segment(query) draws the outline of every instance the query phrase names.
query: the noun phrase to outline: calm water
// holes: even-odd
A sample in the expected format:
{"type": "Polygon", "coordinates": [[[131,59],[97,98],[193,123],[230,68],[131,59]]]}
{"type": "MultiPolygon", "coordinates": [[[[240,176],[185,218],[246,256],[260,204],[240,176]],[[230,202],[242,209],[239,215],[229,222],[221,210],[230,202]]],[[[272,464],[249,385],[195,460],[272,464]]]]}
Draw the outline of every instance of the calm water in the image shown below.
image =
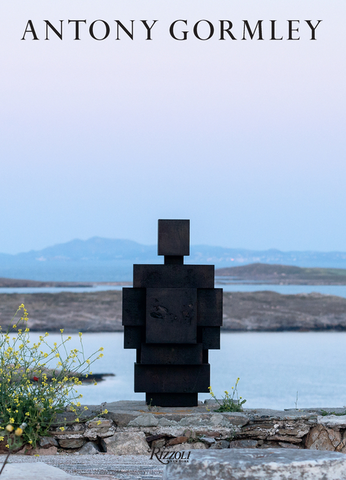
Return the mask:
{"type": "MultiPolygon", "coordinates": [[[[237,377],[241,377],[238,388],[241,396],[247,399],[245,406],[251,408],[262,407],[282,409],[287,408],[295,408],[296,396],[298,391],[298,407],[342,407],[346,405],[346,358],[345,354],[346,332],[276,332],[250,333],[225,333],[221,335],[221,351],[210,351],[211,375],[211,384],[215,393],[219,399],[224,390],[230,390],[237,377]]],[[[83,396],[82,402],[88,404],[97,404],[119,400],[144,400],[144,394],[134,394],[133,389],[133,373],[135,357],[135,350],[123,350],[123,333],[83,334],[84,347],[87,354],[104,347],[104,357],[91,366],[94,373],[115,373],[116,375],[96,385],[78,387],[83,396]]],[[[78,335],[71,335],[70,348],[78,348],[79,343],[78,335]]],[[[48,339],[49,343],[59,342],[60,335],[51,333],[48,339]]],[[[37,341],[39,334],[31,333],[31,341],[37,341]]],[[[207,394],[199,394],[200,401],[211,397],[207,394]]]]}
{"type": "MultiPolygon", "coordinates": [[[[338,285],[334,286],[330,285],[278,285],[256,284],[247,285],[241,284],[217,284],[214,286],[223,288],[225,292],[248,292],[269,290],[284,294],[293,294],[317,292],[323,294],[340,296],[346,298],[346,285],[338,285]]],[[[122,286],[112,286],[98,285],[93,287],[67,287],[55,288],[51,287],[41,288],[0,288],[0,294],[23,293],[31,294],[32,293],[57,293],[65,291],[80,293],[81,292],[93,292],[111,290],[121,290],[122,286]]]]}
{"type": "Polygon", "coordinates": [[[334,295],[346,298],[346,285],[281,285],[259,284],[246,285],[240,284],[229,284],[227,285],[217,285],[218,287],[222,287],[225,292],[243,292],[266,291],[273,291],[277,292],[281,294],[291,294],[310,293],[315,292],[327,295],[334,295]]]}
{"type": "Polygon", "coordinates": [[[30,287],[8,288],[0,288],[0,294],[5,294],[20,293],[24,294],[47,293],[73,292],[77,293],[90,292],[106,291],[113,290],[120,290],[124,287],[118,286],[114,286],[97,285],[89,287],[30,287]]]}

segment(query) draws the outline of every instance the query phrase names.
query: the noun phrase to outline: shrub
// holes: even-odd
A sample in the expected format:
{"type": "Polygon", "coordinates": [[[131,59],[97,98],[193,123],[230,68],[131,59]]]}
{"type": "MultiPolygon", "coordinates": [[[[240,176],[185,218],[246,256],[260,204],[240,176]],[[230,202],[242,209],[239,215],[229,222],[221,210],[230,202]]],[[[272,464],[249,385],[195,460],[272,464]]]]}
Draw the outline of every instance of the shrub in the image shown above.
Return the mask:
{"type": "Polygon", "coordinates": [[[216,397],[213,391],[212,392],[212,387],[209,387],[209,392],[212,397],[218,404],[219,408],[213,411],[220,412],[239,412],[243,411],[242,405],[247,401],[238,396],[238,392],[237,387],[240,379],[238,377],[232,390],[231,395],[228,391],[224,391],[225,395],[220,402],[216,397]]]}
{"type": "Polygon", "coordinates": [[[82,340],[82,333],[79,334],[81,348],[68,351],[66,345],[71,337],[65,338],[61,329],[61,341],[50,346],[47,341],[48,333],[40,336],[38,343],[31,343],[29,336],[29,330],[27,326],[28,314],[23,303],[18,309],[11,322],[11,328],[6,333],[0,332],[0,440],[7,439],[7,448],[12,449],[17,448],[22,444],[28,443],[35,447],[39,437],[47,435],[49,429],[57,414],[63,412],[68,407],[75,412],[80,405],[79,400],[82,396],[75,388],[82,383],[79,379],[80,375],[90,375],[90,365],[98,358],[103,357],[102,348],[85,359],[84,350],[82,340]],[[21,318],[16,322],[17,316],[21,311],[21,318]]]}

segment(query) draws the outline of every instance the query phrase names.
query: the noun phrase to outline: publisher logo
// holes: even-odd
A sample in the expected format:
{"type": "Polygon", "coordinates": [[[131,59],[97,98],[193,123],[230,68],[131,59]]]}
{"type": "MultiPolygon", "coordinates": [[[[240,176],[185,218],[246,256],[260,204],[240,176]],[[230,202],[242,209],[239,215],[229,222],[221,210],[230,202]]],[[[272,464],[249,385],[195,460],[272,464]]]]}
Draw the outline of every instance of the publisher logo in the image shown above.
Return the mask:
{"type": "Polygon", "coordinates": [[[166,465],[166,464],[173,463],[187,463],[189,460],[189,456],[190,458],[191,451],[184,451],[186,450],[178,451],[162,451],[161,448],[157,447],[153,447],[152,450],[150,459],[156,458],[159,462],[166,465]]]}

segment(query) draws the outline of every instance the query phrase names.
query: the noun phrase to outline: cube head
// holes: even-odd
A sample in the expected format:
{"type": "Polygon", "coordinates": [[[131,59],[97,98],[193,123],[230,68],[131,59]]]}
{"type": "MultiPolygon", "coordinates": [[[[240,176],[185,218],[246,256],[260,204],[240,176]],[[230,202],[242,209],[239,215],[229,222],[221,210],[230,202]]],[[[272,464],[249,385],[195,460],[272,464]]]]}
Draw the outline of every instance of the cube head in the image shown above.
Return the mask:
{"type": "Polygon", "coordinates": [[[146,343],[177,344],[195,344],[197,341],[197,290],[188,288],[147,288],[146,293],[146,343]]]}
{"type": "Polygon", "coordinates": [[[158,220],[158,255],[173,256],[182,256],[189,255],[189,238],[190,220],[158,220]]]}

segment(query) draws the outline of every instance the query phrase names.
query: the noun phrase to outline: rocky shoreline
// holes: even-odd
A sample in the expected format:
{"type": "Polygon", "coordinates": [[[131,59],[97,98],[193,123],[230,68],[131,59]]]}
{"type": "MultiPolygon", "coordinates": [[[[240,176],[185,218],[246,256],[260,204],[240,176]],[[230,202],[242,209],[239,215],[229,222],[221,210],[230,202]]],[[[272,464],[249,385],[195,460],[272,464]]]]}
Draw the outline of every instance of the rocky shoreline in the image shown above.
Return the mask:
{"type": "MultiPolygon", "coordinates": [[[[319,293],[291,295],[284,295],[270,291],[261,291],[257,292],[224,292],[224,322],[223,331],[288,331],[331,330],[346,331],[346,299],[341,297],[317,294],[319,293]]],[[[115,332],[124,330],[121,324],[122,312],[121,291],[102,291],[100,292],[78,293],[71,292],[26,294],[0,294],[0,324],[4,332],[11,324],[11,319],[20,304],[24,303],[29,313],[28,327],[33,331],[59,332],[62,327],[66,333],[83,332],[115,332]]]]}

